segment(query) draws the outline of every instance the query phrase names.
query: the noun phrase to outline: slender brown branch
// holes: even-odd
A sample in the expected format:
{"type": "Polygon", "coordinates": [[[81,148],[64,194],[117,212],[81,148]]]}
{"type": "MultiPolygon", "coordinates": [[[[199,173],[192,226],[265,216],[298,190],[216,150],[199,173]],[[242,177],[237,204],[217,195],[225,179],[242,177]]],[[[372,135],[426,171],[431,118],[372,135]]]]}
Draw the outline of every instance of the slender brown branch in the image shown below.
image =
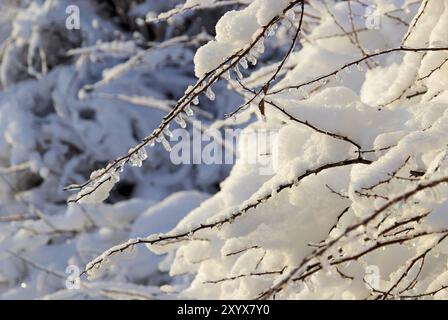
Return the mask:
{"type": "MultiPolygon", "coordinates": [[[[154,238],[141,238],[133,239],[108,251],[106,256],[111,256],[117,253],[123,252],[132,247],[139,244],[146,244],[153,245],[167,242],[171,243],[188,239],[201,230],[211,229],[232,223],[238,218],[242,216],[251,210],[256,208],[273,197],[273,193],[268,194],[250,202],[250,203],[242,207],[229,216],[214,222],[199,225],[187,231],[169,235],[165,235],[154,238]]],[[[354,164],[370,164],[370,161],[360,158],[354,158],[325,164],[314,169],[308,170],[298,176],[294,181],[282,184],[276,187],[275,194],[276,194],[286,189],[296,186],[299,182],[308,177],[330,169],[346,166],[350,166],[354,164]]],[[[95,268],[99,268],[103,262],[105,257],[101,256],[91,262],[81,274],[85,274],[95,268]]]]}
{"type": "Polygon", "coordinates": [[[348,68],[356,65],[368,59],[375,57],[392,53],[397,52],[417,52],[444,51],[448,51],[448,47],[439,47],[417,48],[405,47],[401,46],[394,48],[388,49],[378,52],[372,53],[345,64],[339,68],[333,71],[313,79],[297,85],[291,85],[280,88],[270,92],[266,95],[272,95],[277,94],[286,90],[293,89],[298,89],[306,86],[312,84],[316,83],[322,80],[328,79],[329,77],[334,76],[341,71],[348,68]]]}

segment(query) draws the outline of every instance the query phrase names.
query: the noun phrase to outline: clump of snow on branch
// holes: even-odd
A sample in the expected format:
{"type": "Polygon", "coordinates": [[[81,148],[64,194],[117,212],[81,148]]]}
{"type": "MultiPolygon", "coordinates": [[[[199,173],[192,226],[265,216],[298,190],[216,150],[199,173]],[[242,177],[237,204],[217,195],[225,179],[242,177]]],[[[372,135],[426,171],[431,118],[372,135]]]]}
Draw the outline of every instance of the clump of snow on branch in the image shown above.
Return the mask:
{"type": "Polygon", "coordinates": [[[206,73],[216,68],[227,58],[231,56],[246,45],[254,40],[254,36],[258,35],[256,32],[261,30],[273,18],[280,14],[287,6],[291,1],[287,0],[271,1],[253,1],[247,8],[237,11],[229,11],[220,19],[216,25],[216,37],[198,50],[194,57],[196,77],[200,78],[206,73]]]}

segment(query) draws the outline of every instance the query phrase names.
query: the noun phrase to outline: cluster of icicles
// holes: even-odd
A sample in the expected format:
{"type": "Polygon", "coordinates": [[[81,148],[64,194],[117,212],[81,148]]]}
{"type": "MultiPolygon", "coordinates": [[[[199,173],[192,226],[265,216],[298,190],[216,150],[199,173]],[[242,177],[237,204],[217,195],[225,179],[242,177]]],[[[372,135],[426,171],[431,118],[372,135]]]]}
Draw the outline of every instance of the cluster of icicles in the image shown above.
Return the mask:
{"type": "MultiPolygon", "coordinates": [[[[95,171],[91,174],[90,179],[86,184],[79,186],[78,185],[68,186],[66,190],[81,189],[77,196],[69,200],[69,202],[76,202],[85,196],[93,193],[107,182],[114,184],[120,181],[120,173],[123,172],[125,164],[128,162],[132,167],[141,167],[143,163],[148,157],[147,146],[153,147],[159,142],[168,153],[172,150],[169,139],[173,137],[169,123],[165,127],[156,137],[149,140],[145,139],[142,143],[128,150],[128,155],[121,160],[113,162],[105,168],[95,171]]],[[[239,66],[246,70],[249,68],[249,63],[254,66],[258,63],[258,58],[265,52],[264,37],[260,37],[245,56],[239,57],[239,61],[231,68],[229,66],[222,66],[228,70],[224,73],[224,78],[231,82],[232,78],[232,69],[238,79],[241,80],[245,78],[239,66]]],[[[196,107],[199,103],[199,95],[194,93],[193,86],[189,86],[185,92],[187,96],[193,94],[194,96],[190,103],[181,108],[187,117],[194,117],[194,112],[191,104],[196,107]]],[[[185,129],[188,125],[181,112],[173,119],[181,128],[185,129]]],[[[266,37],[273,37],[278,29],[278,23],[273,23],[265,32],[266,37]]],[[[212,83],[210,83],[205,90],[205,96],[213,102],[215,99],[215,94],[212,89],[212,83]]],[[[291,26],[295,18],[295,12],[291,9],[287,14],[284,24],[291,26]]],[[[305,99],[309,98],[309,94],[302,86],[296,89],[305,99]]],[[[318,82],[322,85],[328,84],[328,79],[323,79],[318,82]]],[[[337,73],[334,77],[339,83],[343,80],[337,73]]],[[[359,65],[358,69],[362,69],[359,65]]]]}
{"type": "MultiPolygon", "coordinates": [[[[264,43],[262,37],[253,47],[246,56],[241,57],[238,62],[233,68],[233,70],[239,80],[241,80],[245,77],[241,71],[240,66],[246,71],[249,67],[249,63],[254,66],[257,64],[259,56],[265,52],[264,43]]],[[[145,149],[145,145],[140,145],[134,148],[131,148],[127,153],[131,155],[129,161],[132,166],[141,167],[144,160],[149,158],[145,149]]],[[[169,124],[167,124],[160,134],[153,140],[149,144],[150,148],[154,146],[156,142],[162,144],[165,150],[169,152],[172,150],[168,139],[173,137],[173,135],[169,128],[169,124]]],[[[207,87],[204,93],[209,100],[214,101],[216,96],[212,88],[212,82],[207,87]]],[[[180,113],[173,119],[182,129],[186,128],[187,124],[181,113],[180,113]]],[[[193,109],[189,103],[182,108],[187,117],[193,117],[194,113],[193,109]]],[[[278,28],[277,24],[273,24],[266,32],[266,36],[273,36],[278,28]]],[[[199,98],[196,94],[190,103],[194,106],[199,106],[199,98]]],[[[232,80],[232,76],[230,68],[225,73],[224,77],[228,80],[232,80]]],[[[186,96],[193,91],[193,86],[189,86],[185,92],[186,96]]]]}

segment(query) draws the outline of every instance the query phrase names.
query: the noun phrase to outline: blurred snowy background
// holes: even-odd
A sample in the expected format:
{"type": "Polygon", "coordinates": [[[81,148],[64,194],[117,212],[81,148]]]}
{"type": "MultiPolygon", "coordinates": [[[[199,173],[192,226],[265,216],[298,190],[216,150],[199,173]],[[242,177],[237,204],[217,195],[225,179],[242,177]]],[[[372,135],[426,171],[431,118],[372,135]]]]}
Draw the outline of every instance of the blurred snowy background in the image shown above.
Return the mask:
{"type": "MultiPolygon", "coordinates": [[[[159,145],[144,166],[128,172],[115,188],[106,203],[94,205],[66,205],[68,193],[63,191],[63,186],[84,181],[91,172],[124,153],[153,129],[191,83],[195,82],[193,60],[194,51],[214,34],[214,24],[229,6],[189,12],[167,22],[145,24],[144,19],[172,9],[180,2],[173,0],[42,1],[0,0],[0,133],[0,297],[5,299],[42,297],[65,288],[65,280],[47,271],[54,270],[64,274],[67,265],[84,267],[86,263],[106,249],[131,237],[148,235],[154,232],[165,232],[174,227],[181,218],[219,188],[219,183],[228,174],[229,165],[172,165],[167,152],[159,145]],[[66,8],[73,3],[80,8],[80,29],[67,30],[66,25],[66,8]],[[79,97],[85,85],[89,91],[86,97],[79,97]]],[[[145,285],[160,285],[167,281],[163,271],[158,270],[159,259],[148,250],[104,278],[106,287],[115,288],[115,282],[145,285]]],[[[241,99],[229,92],[218,97],[213,108],[204,101],[196,115],[205,125],[219,118],[241,99]]],[[[100,293],[92,289],[92,297],[101,297],[100,293]]],[[[218,86],[217,91],[225,91],[225,86],[218,86]]]]}

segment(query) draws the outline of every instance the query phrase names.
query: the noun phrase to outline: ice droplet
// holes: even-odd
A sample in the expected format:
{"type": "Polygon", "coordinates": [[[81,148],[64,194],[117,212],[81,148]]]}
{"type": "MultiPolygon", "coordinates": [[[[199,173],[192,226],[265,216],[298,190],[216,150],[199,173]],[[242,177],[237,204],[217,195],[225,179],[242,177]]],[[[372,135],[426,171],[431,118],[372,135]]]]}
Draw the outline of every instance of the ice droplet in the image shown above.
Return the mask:
{"type": "Polygon", "coordinates": [[[171,152],[172,149],[170,144],[167,139],[163,139],[162,142],[162,144],[166,151],[171,152]]]}
{"type": "Polygon", "coordinates": [[[267,37],[271,37],[271,36],[275,35],[276,30],[278,29],[278,26],[275,22],[267,31],[267,37]]]}
{"type": "Polygon", "coordinates": [[[309,97],[309,93],[302,87],[300,88],[299,89],[299,93],[306,99],[310,98],[309,97]]]}
{"type": "Polygon", "coordinates": [[[110,175],[110,181],[115,184],[116,183],[120,181],[120,176],[118,172],[114,170],[113,169],[110,175]]]}
{"type": "Polygon", "coordinates": [[[246,57],[242,57],[239,62],[241,66],[245,69],[249,68],[248,67],[248,63],[246,57]]]}
{"type": "Polygon", "coordinates": [[[247,60],[253,65],[255,66],[257,63],[257,59],[253,53],[252,54],[252,49],[247,56],[247,60]]]}
{"type": "Polygon", "coordinates": [[[192,117],[194,115],[194,111],[192,109],[190,105],[187,105],[184,109],[185,112],[188,117],[192,117]]]}
{"type": "Polygon", "coordinates": [[[187,125],[184,119],[183,119],[181,114],[180,114],[178,115],[177,115],[175,119],[174,119],[177,124],[182,128],[186,128],[187,125]]]}
{"type": "Polygon", "coordinates": [[[195,96],[192,101],[193,105],[198,105],[199,104],[199,100],[198,96],[195,96]]]}
{"type": "Polygon", "coordinates": [[[139,149],[138,154],[139,158],[143,161],[147,159],[148,157],[148,155],[144,146],[143,146],[139,149]]]}
{"type": "Polygon", "coordinates": [[[341,76],[337,73],[334,75],[334,80],[335,78],[336,82],[341,83],[343,82],[343,80],[341,76]]]}
{"type": "Polygon", "coordinates": [[[171,151],[171,147],[170,144],[163,134],[162,132],[157,138],[156,140],[157,142],[162,144],[165,150],[169,152],[171,151]]]}
{"type": "Polygon", "coordinates": [[[81,88],[78,92],[78,99],[81,101],[83,101],[87,99],[87,94],[86,90],[82,88],[82,90],[81,88]]]}
{"type": "Polygon", "coordinates": [[[192,84],[191,86],[190,84],[184,92],[184,94],[188,94],[193,88],[192,84]]]}
{"type": "Polygon", "coordinates": [[[139,156],[137,152],[132,148],[127,152],[131,154],[129,159],[131,166],[137,167],[141,167],[142,165],[142,161],[139,156]]]}
{"type": "Polygon", "coordinates": [[[243,77],[243,76],[238,66],[239,65],[235,65],[234,69],[238,77],[239,80],[240,78],[240,81],[243,77]]]}
{"type": "Polygon", "coordinates": [[[293,25],[291,21],[287,20],[283,20],[281,23],[286,29],[290,29],[293,25]]]}
{"type": "Polygon", "coordinates": [[[260,39],[257,43],[255,47],[256,51],[260,54],[264,53],[265,47],[264,49],[264,44],[263,39],[260,39]]]}
{"type": "Polygon", "coordinates": [[[167,125],[165,129],[164,128],[163,133],[167,136],[171,138],[173,137],[173,134],[169,128],[169,125],[167,125]]]}
{"type": "Polygon", "coordinates": [[[207,89],[205,95],[206,93],[207,98],[208,98],[212,101],[216,100],[215,99],[215,94],[212,89],[210,85],[207,89]]]}
{"type": "Polygon", "coordinates": [[[289,20],[294,21],[296,17],[295,11],[293,10],[289,10],[286,15],[288,19],[291,19],[289,20]]]}

